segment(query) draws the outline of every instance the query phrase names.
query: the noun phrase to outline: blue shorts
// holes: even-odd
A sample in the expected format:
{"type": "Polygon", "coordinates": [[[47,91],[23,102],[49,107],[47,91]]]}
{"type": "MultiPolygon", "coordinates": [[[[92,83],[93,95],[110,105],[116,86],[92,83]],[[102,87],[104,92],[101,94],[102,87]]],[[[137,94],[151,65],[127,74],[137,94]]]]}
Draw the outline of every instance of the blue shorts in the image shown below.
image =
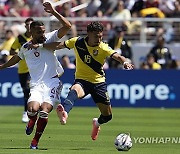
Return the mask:
{"type": "Polygon", "coordinates": [[[109,96],[107,90],[107,86],[106,82],[98,83],[95,84],[81,79],[76,79],[74,83],[74,84],[78,84],[81,85],[81,86],[83,89],[85,93],[85,96],[84,97],[89,94],[91,94],[92,97],[95,103],[102,103],[108,105],[110,105],[110,101],[109,96]]]}

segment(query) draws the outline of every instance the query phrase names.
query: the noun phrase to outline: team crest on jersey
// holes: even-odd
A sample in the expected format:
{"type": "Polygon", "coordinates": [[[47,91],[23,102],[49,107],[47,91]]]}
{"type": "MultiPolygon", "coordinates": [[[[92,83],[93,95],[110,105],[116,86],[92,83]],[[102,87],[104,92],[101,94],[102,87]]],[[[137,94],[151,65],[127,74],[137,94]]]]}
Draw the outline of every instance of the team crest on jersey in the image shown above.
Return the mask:
{"type": "Polygon", "coordinates": [[[98,55],[98,49],[94,49],[93,51],[93,55],[96,56],[98,55]]]}
{"type": "Polygon", "coordinates": [[[40,55],[40,53],[36,51],[35,53],[34,51],[34,55],[37,57],[41,56],[40,55]]]}

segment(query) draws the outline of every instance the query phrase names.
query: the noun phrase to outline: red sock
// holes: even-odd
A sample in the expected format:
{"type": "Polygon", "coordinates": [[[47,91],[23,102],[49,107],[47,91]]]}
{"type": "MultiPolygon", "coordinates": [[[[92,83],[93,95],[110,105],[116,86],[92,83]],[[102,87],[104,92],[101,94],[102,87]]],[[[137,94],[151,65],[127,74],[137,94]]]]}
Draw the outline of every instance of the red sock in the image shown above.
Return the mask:
{"type": "Polygon", "coordinates": [[[28,115],[29,120],[30,119],[28,123],[28,127],[30,128],[34,127],[35,123],[37,119],[37,114],[34,116],[32,116],[28,115]]]}
{"type": "Polygon", "coordinates": [[[42,134],[43,134],[43,132],[47,124],[48,120],[48,118],[42,118],[40,116],[37,122],[37,126],[35,135],[32,141],[33,146],[34,144],[38,145],[37,144],[42,134]],[[37,142],[36,144],[35,142],[36,142],[37,142]]]}

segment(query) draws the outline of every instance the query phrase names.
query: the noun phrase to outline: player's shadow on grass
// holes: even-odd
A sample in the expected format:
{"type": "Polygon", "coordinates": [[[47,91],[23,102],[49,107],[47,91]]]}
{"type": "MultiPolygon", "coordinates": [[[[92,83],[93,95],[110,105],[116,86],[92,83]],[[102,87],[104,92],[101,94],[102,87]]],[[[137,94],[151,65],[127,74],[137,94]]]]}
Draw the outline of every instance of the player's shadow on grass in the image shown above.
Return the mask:
{"type": "MultiPolygon", "coordinates": [[[[31,149],[27,147],[28,148],[20,147],[12,147],[8,148],[0,148],[3,149],[11,150],[9,149],[13,150],[26,149],[30,149],[31,151],[31,149]]],[[[39,148],[36,150],[49,150],[46,148],[39,148]]]]}
{"type": "Polygon", "coordinates": [[[91,150],[93,149],[85,148],[76,148],[72,149],[69,149],[74,151],[83,150],[91,150]]]}

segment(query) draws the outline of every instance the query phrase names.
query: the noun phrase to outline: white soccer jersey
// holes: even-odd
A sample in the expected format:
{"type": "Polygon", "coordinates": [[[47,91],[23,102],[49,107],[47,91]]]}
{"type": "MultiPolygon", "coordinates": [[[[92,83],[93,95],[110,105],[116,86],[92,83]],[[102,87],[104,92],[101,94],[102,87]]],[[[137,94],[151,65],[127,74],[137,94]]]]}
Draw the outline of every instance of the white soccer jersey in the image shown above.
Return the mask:
{"type": "MultiPolygon", "coordinates": [[[[63,73],[64,71],[56,56],[54,51],[50,51],[44,48],[40,48],[29,50],[26,48],[25,47],[28,42],[27,43],[23,45],[21,49],[18,53],[18,55],[21,59],[25,59],[28,67],[31,78],[31,84],[36,84],[41,83],[47,81],[53,77],[57,75],[59,75],[63,73]]],[[[57,36],[57,30],[54,31],[49,33],[46,33],[45,35],[46,39],[45,43],[56,42],[60,39],[57,36]]]]}

